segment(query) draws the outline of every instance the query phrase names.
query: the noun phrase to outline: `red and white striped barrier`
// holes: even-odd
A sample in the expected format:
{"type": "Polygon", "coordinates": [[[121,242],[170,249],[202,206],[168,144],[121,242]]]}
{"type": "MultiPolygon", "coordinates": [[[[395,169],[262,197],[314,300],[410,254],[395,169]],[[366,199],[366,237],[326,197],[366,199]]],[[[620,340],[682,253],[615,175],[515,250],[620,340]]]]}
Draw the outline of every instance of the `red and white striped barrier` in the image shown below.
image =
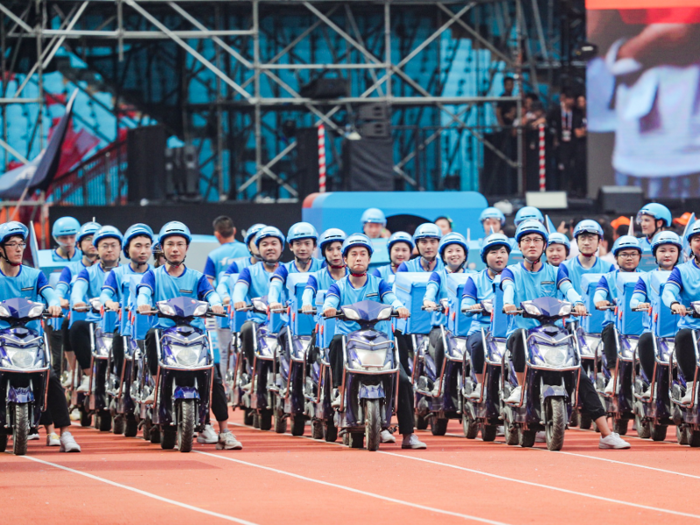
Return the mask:
{"type": "Polygon", "coordinates": [[[542,192],[546,191],[546,171],[545,148],[545,124],[538,125],[539,131],[539,191],[542,192]]]}
{"type": "Polygon", "coordinates": [[[318,157],[319,167],[319,193],[326,193],[326,161],[325,138],[325,128],[323,124],[318,126],[318,157]]]}

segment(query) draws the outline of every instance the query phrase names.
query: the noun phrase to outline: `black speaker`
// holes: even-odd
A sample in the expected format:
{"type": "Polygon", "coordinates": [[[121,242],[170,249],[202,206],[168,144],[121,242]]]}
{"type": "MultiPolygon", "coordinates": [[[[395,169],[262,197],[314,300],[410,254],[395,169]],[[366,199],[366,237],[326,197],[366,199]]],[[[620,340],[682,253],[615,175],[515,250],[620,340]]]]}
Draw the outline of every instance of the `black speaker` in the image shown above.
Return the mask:
{"type": "Polygon", "coordinates": [[[389,120],[389,108],[388,104],[382,103],[370,103],[368,104],[363,104],[358,107],[357,113],[357,117],[362,120],[389,120]]]}
{"type": "Polygon", "coordinates": [[[604,186],[600,188],[598,198],[601,212],[606,213],[613,213],[621,215],[632,215],[637,213],[644,205],[644,194],[641,188],[633,186],[604,186]]]}
{"type": "Polygon", "coordinates": [[[165,195],[165,157],[166,137],[165,128],[160,125],[130,129],[127,133],[127,166],[126,173],[128,185],[128,202],[138,203],[143,199],[152,200],[162,200],[165,195]]]}
{"type": "Polygon", "coordinates": [[[381,120],[383,121],[368,122],[361,125],[359,132],[362,137],[367,139],[380,138],[387,138],[391,136],[391,126],[389,120],[381,120]]]}
{"type": "Polygon", "coordinates": [[[300,91],[300,95],[305,98],[316,99],[332,99],[346,97],[349,95],[349,88],[348,81],[343,78],[318,78],[301,87],[300,91]]]}
{"type": "Polygon", "coordinates": [[[297,189],[299,193],[299,198],[302,199],[311,194],[319,191],[318,129],[315,126],[310,128],[300,128],[296,129],[297,153],[296,159],[297,189]]]}
{"type": "Polygon", "coordinates": [[[360,140],[345,140],[343,147],[343,166],[345,185],[349,191],[394,191],[393,152],[393,140],[389,138],[376,138],[372,139],[364,138],[360,140]]]}
{"type": "Polygon", "coordinates": [[[167,198],[177,198],[194,199],[200,196],[198,187],[199,181],[199,166],[196,148],[191,145],[187,145],[179,148],[169,148],[165,150],[165,189],[167,198]]]}

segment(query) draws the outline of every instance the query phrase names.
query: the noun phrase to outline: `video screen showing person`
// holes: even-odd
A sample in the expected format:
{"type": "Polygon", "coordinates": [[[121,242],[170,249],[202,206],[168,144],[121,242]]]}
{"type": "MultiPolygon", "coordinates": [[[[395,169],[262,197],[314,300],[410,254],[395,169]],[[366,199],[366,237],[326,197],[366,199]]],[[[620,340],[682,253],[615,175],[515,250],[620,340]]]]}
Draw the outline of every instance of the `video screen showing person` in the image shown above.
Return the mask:
{"type": "Polygon", "coordinates": [[[586,0],[588,41],[594,44],[597,52],[587,62],[587,120],[589,137],[588,150],[589,181],[595,186],[610,185],[642,186],[648,198],[700,198],[700,0],[586,0]]]}

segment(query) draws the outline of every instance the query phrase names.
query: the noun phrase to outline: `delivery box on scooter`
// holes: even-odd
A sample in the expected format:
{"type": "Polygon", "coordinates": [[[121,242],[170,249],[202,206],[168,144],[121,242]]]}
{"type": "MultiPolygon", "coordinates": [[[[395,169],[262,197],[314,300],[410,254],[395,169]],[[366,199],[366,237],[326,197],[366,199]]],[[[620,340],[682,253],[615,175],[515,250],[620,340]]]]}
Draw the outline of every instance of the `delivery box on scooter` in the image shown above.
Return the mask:
{"type": "Polygon", "coordinates": [[[649,283],[650,289],[647,294],[651,299],[650,303],[652,308],[651,317],[651,324],[653,333],[657,337],[662,337],[666,338],[675,336],[678,330],[678,326],[679,316],[673,315],[669,307],[666,306],[661,299],[665,285],[671,273],[668,271],[652,271],[650,275],[649,283]]]}
{"type": "Polygon", "coordinates": [[[600,334],[602,331],[607,312],[595,309],[594,295],[599,281],[603,274],[599,273],[582,274],[581,281],[581,296],[586,308],[590,315],[582,318],[581,325],[584,331],[589,334],[600,334]]]}
{"type": "Polygon", "coordinates": [[[316,337],[318,348],[328,348],[332,339],[335,334],[336,319],[325,319],[322,315],[322,309],[326,296],[327,290],[318,290],[315,301],[315,307],[317,311],[315,318],[317,332],[316,337]]]}
{"type": "Polygon", "coordinates": [[[493,338],[505,338],[507,333],[508,325],[508,316],[503,311],[504,305],[503,292],[501,288],[501,276],[499,275],[494,278],[493,284],[494,288],[494,294],[492,302],[492,309],[491,334],[493,338]]]}
{"type": "Polygon", "coordinates": [[[454,336],[466,336],[472,323],[472,316],[461,313],[461,303],[465,284],[470,277],[470,274],[461,273],[459,274],[451,274],[447,275],[447,281],[446,285],[449,304],[449,309],[447,323],[447,328],[454,336]]]}
{"type": "Polygon", "coordinates": [[[406,307],[410,312],[410,318],[406,320],[397,320],[396,327],[404,333],[411,334],[426,334],[430,332],[432,324],[432,312],[428,312],[421,309],[422,307],[427,285],[431,274],[430,272],[398,272],[396,276],[394,287],[396,296],[406,307]]]}
{"type": "Polygon", "coordinates": [[[641,335],[643,331],[643,313],[632,311],[630,304],[634,289],[640,276],[640,272],[619,272],[616,279],[617,297],[618,301],[617,304],[618,329],[622,335],[641,335]]]}
{"type": "Polygon", "coordinates": [[[286,283],[287,290],[287,294],[290,304],[290,309],[289,322],[293,334],[299,336],[306,336],[311,335],[315,324],[313,316],[301,314],[298,313],[302,306],[302,297],[309,277],[309,273],[293,273],[288,275],[286,283]]]}

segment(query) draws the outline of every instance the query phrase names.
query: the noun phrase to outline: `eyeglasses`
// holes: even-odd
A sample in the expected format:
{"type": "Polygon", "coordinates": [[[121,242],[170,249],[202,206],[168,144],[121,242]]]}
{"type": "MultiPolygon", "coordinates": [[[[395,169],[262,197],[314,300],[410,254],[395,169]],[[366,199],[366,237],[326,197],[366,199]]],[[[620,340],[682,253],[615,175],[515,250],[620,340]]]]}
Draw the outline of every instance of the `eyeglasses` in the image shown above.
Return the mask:
{"type": "Polygon", "coordinates": [[[7,248],[10,249],[25,249],[27,245],[26,243],[12,243],[10,244],[3,245],[7,248]]]}
{"type": "Polygon", "coordinates": [[[630,259],[640,257],[640,253],[637,251],[633,251],[635,252],[624,252],[618,253],[618,257],[630,259]]]}
{"type": "Polygon", "coordinates": [[[100,247],[101,247],[108,250],[112,249],[116,249],[119,247],[119,243],[100,243],[100,247]]]}
{"type": "Polygon", "coordinates": [[[520,242],[527,245],[531,244],[535,245],[544,243],[544,240],[539,236],[532,238],[528,237],[521,239],[521,241],[520,242]]]}

